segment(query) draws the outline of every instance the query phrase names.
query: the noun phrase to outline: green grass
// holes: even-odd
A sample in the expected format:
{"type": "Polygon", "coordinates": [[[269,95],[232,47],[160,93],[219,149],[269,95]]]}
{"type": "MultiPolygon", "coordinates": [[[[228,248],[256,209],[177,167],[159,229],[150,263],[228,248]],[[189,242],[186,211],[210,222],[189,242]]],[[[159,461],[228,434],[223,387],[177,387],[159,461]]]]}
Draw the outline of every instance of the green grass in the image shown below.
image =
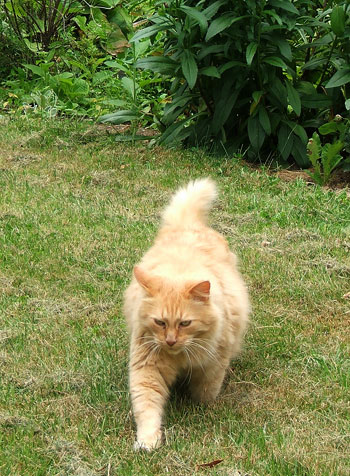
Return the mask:
{"type": "Polygon", "coordinates": [[[268,172],[253,170],[233,159],[212,159],[197,151],[183,152],[116,145],[103,129],[85,123],[32,121],[27,119],[0,123],[0,476],[49,475],[103,476],[124,475],[186,476],[194,474],[268,476],[346,476],[350,467],[350,440],[349,407],[350,385],[349,334],[350,305],[344,295],[350,291],[350,202],[347,190],[336,192],[305,184],[301,179],[287,184],[268,172]],[[209,407],[195,405],[175,392],[167,409],[166,432],[167,445],[150,454],[133,453],[134,426],[130,412],[127,377],[128,339],[120,304],[133,266],[151,244],[158,226],[159,214],[173,191],[191,178],[210,176],[217,181],[221,195],[211,219],[212,225],[225,235],[239,256],[241,270],[249,286],[253,308],[252,319],[243,354],[233,363],[218,401],[209,407]],[[197,465],[219,459],[224,461],[213,468],[197,469],[197,465]]]}

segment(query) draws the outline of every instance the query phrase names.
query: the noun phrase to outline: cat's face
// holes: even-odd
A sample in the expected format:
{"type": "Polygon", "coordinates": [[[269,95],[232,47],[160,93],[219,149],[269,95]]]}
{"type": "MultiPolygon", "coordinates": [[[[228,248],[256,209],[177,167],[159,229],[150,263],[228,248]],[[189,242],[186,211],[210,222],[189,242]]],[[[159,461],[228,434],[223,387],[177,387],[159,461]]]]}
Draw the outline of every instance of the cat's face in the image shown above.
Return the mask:
{"type": "Polygon", "coordinates": [[[140,314],[142,325],[146,331],[145,342],[153,343],[164,350],[171,354],[179,353],[185,349],[190,352],[201,348],[205,342],[214,324],[209,301],[210,285],[209,281],[202,281],[198,283],[186,283],[175,290],[168,284],[156,277],[152,277],[139,269],[135,267],[135,275],[138,281],[145,290],[146,294],[141,305],[140,314]]]}

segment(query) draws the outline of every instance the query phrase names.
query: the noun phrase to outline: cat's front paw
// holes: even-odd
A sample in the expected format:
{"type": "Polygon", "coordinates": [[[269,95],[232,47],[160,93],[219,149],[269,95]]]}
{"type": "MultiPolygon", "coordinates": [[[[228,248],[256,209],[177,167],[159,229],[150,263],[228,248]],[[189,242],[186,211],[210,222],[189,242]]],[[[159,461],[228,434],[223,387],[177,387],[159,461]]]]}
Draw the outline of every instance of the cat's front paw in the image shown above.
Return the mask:
{"type": "Polygon", "coordinates": [[[138,435],[137,440],[134,445],[134,449],[136,450],[140,450],[151,451],[160,447],[162,443],[162,434],[161,430],[159,430],[151,434],[143,435],[138,435]]]}

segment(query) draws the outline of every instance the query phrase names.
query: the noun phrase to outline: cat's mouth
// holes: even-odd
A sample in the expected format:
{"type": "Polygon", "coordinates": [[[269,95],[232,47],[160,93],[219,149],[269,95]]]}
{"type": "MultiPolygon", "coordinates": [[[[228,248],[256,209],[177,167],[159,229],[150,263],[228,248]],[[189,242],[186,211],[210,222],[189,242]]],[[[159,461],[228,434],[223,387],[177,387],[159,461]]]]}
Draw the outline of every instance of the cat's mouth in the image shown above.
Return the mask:
{"type": "Polygon", "coordinates": [[[183,351],[183,347],[181,346],[175,346],[177,345],[172,346],[166,345],[167,346],[163,346],[163,348],[168,354],[173,355],[174,355],[178,354],[183,351]]]}

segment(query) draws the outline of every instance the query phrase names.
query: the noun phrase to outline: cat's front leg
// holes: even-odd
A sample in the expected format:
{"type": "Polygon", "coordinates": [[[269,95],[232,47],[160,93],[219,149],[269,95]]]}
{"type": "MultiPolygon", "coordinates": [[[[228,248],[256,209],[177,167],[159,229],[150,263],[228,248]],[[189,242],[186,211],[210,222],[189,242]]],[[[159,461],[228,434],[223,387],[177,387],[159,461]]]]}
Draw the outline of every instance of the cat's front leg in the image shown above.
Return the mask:
{"type": "Polygon", "coordinates": [[[169,385],[165,380],[155,365],[145,365],[141,366],[131,361],[130,366],[130,390],[134,416],[137,428],[137,438],[135,444],[135,449],[144,449],[150,451],[160,446],[162,442],[162,432],[161,427],[164,407],[169,395],[169,385]]]}
{"type": "Polygon", "coordinates": [[[190,390],[193,400],[204,403],[208,403],[214,401],[218,395],[220,391],[225,374],[226,368],[227,367],[223,366],[215,365],[208,368],[198,368],[193,370],[191,379],[190,384],[190,390]]]}

